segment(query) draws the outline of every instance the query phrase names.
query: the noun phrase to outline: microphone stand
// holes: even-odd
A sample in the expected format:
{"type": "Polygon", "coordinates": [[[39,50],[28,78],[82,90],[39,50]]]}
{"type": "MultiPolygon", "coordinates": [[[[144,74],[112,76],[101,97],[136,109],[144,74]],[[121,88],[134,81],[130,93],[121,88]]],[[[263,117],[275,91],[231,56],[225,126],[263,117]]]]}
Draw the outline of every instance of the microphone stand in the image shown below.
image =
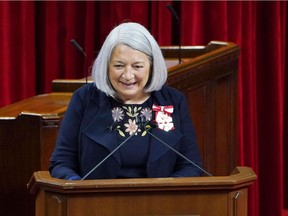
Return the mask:
{"type": "Polygon", "coordinates": [[[211,174],[195,163],[185,156],[179,152],[177,151],[166,143],[160,139],[160,138],[153,134],[148,130],[152,129],[150,128],[146,130],[148,134],[149,134],[153,137],[159,141],[175,153],[181,157],[186,160],[199,169],[207,175],[211,177],[213,177],[212,174],[211,174]]]}
{"type": "MultiPolygon", "coordinates": [[[[149,131],[152,127],[146,127],[146,125],[150,122],[145,122],[143,115],[142,117],[136,117],[136,124],[140,127],[144,127],[146,131],[146,132],[159,141],[175,153],[184,159],[188,161],[188,162],[196,167],[209,176],[212,177],[212,175],[201,167],[179,152],[174,149],[158,137],[153,134],[149,131]]],[[[111,152],[94,167],[83,177],[82,176],[81,180],[85,180],[88,176],[102,164],[113,154],[126,143],[129,139],[135,135],[136,131],[134,132],[122,142],[111,152]]]]}
{"type": "Polygon", "coordinates": [[[181,64],[182,55],[181,44],[181,21],[179,17],[173,7],[168,3],[166,6],[169,10],[173,16],[177,21],[178,25],[178,37],[179,35],[178,42],[178,47],[179,45],[178,52],[179,64],[181,64]]]}
{"type": "Polygon", "coordinates": [[[122,146],[133,136],[134,136],[136,132],[137,131],[133,132],[130,136],[117,146],[117,148],[116,148],[111,152],[102,160],[92,169],[83,177],[80,179],[82,180],[86,179],[89,175],[103,163],[113,154],[122,146]]]}
{"type": "Polygon", "coordinates": [[[76,48],[84,57],[85,58],[84,67],[86,79],[86,85],[88,82],[88,74],[89,76],[87,65],[87,56],[82,47],[73,39],[71,39],[70,42],[74,48],[76,48]]]}

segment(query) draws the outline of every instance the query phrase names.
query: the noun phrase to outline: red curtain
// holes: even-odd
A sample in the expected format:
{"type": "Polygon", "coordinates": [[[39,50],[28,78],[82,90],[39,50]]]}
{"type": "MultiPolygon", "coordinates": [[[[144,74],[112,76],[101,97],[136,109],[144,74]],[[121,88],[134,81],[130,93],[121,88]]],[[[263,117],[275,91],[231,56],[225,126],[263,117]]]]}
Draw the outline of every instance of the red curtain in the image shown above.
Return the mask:
{"type": "Polygon", "coordinates": [[[35,6],[33,2],[0,2],[0,77],[1,82],[0,89],[0,107],[36,94],[36,84],[35,51],[35,15],[34,11],[35,6]]]}
{"type": "Polygon", "coordinates": [[[287,17],[287,3],[283,1],[156,1],[33,1],[14,2],[0,1],[0,77],[1,81],[0,90],[0,107],[31,96],[51,91],[51,80],[59,78],[83,78],[90,70],[90,66],[106,36],[113,26],[127,20],[138,22],[147,27],[158,41],[160,45],[178,45],[178,38],[180,34],[182,45],[205,45],[212,40],[232,41],[238,44],[241,50],[239,63],[239,165],[252,166],[258,177],[257,181],[249,189],[249,216],[284,216],[288,205],[288,166],[288,134],[288,105],[288,83],[286,63],[288,59],[286,52],[288,46],[286,41],[287,17]],[[171,4],[178,14],[181,21],[181,34],[176,21],[166,7],[167,3],[171,4]],[[84,49],[87,55],[87,59],[69,43],[73,37],[84,49]]]}

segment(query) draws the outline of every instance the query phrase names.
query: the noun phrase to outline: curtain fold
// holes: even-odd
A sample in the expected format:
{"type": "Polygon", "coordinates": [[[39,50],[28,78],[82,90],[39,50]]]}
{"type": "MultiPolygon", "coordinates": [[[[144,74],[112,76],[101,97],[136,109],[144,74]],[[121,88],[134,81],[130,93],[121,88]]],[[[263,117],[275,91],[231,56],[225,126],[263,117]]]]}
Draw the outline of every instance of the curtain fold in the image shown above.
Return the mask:
{"type": "MultiPolygon", "coordinates": [[[[239,113],[239,128],[240,140],[239,144],[242,151],[239,152],[241,160],[240,163],[241,164],[253,167],[254,171],[258,175],[259,171],[258,162],[258,127],[257,123],[258,117],[257,113],[258,105],[256,102],[257,98],[256,69],[255,61],[256,57],[256,33],[255,35],[257,23],[256,24],[255,2],[246,2],[245,4],[239,3],[235,5],[234,10],[239,9],[239,18],[238,36],[236,30],[234,33],[235,41],[239,40],[239,42],[235,42],[240,45],[241,53],[239,63],[239,106],[240,104],[239,113]],[[246,71],[246,73],[242,72],[246,71]]],[[[259,215],[259,196],[255,196],[255,194],[259,194],[259,179],[250,187],[249,196],[249,215],[259,215]]],[[[231,21],[231,26],[233,30],[233,21],[231,21]]]]}
{"type": "Polygon", "coordinates": [[[258,168],[258,177],[263,181],[259,181],[259,197],[260,203],[264,206],[268,206],[271,208],[262,211],[262,214],[273,215],[271,214],[281,215],[283,207],[283,175],[284,171],[283,166],[283,141],[284,87],[284,76],[283,47],[283,33],[286,29],[282,29],[282,22],[285,14],[281,13],[281,8],[284,6],[279,2],[275,3],[271,2],[264,4],[257,2],[256,21],[257,25],[256,34],[256,59],[255,63],[256,67],[257,102],[258,106],[257,111],[258,119],[257,123],[258,143],[258,168]],[[267,198],[272,192],[276,195],[271,203],[267,198]],[[278,187],[266,187],[271,181],[278,187]]]}
{"type": "Polygon", "coordinates": [[[50,92],[52,79],[62,78],[83,78],[90,72],[90,67],[107,35],[114,26],[125,21],[133,21],[141,23],[149,29],[161,46],[178,45],[178,40],[181,35],[181,45],[204,45],[213,40],[230,41],[238,44],[241,50],[239,61],[238,89],[239,93],[239,165],[251,166],[258,176],[257,180],[249,189],[249,216],[282,216],[287,215],[288,202],[288,189],[287,185],[288,177],[288,134],[288,114],[287,59],[287,1],[109,1],[2,1],[0,5],[0,78],[2,82],[0,86],[0,107],[39,94],[50,92]],[[166,7],[168,3],[172,5],[181,20],[180,33],[178,23],[166,7]],[[86,58],[70,44],[70,39],[75,39],[83,48],[87,55],[86,58]]]}
{"type": "Polygon", "coordinates": [[[34,22],[35,18],[34,7],[34,2],[9,2],[5,1],[0,3],[0,46],[1,50],[0,55],[0,79],[2,82],[0,86],[1,97],[0,102],[0,107],[20,100],[27,97],[35,95],[36,72],[35,63],[35,26],[34,22]]]}

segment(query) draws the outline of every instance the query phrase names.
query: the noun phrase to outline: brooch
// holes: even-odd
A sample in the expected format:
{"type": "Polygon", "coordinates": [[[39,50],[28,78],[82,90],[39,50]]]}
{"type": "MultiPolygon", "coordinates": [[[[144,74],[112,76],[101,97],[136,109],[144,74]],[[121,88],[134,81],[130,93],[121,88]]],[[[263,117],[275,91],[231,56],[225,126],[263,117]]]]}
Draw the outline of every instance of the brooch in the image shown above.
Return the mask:
{"type": "Polygon", "coordinates": [[[162,106],[154,105],[153,103],[152,110],[156,112],[155,116],[155,120],[157,124],[158,128],[163,130],[166,131],[174,130],[175,129],[174,127],[173,120],[171,116],[171,113],[172,115],[174,109],[172,105],[166,106],[162,106]]]}

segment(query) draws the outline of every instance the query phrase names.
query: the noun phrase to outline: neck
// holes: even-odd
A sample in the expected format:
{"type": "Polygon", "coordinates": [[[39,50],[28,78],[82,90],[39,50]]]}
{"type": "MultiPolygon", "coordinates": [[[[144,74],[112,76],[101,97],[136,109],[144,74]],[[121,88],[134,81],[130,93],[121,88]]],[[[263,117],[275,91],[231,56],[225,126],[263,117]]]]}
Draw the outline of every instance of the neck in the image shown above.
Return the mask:
{"type": "Polygon", "coordinates": [[[131,98],[119,97],[119,96],[115,98],[117,100],[124,104],[142,104],[149,98],[151,94],[150,93],[146,93],[142,96],[137,98],[131,98]]]}

